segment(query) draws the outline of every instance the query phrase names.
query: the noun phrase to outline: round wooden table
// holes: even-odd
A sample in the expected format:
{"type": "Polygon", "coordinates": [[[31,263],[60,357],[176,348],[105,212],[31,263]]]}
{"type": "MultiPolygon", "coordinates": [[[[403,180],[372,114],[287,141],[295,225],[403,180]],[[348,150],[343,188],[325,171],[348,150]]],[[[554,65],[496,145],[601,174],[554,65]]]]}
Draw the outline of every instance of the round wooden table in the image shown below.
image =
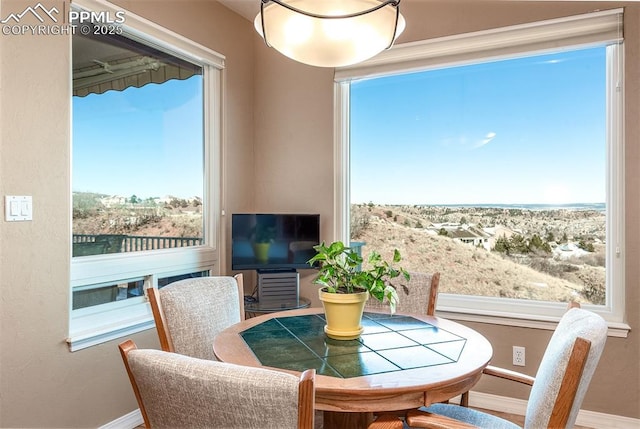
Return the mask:
{"type": "MultiPolygon", "coordinates": [[[[492,357],[492,348],[487,339],[474,330],[449,320],[431,316],[410,314],[411,320],[425,322],[432,326],[432,330],[450,336],[460,344],[459,351],[454,352],[456,359],[429,365],[383,372],[367,375],[346,377],[317,374],[315,384],[316,392],[315,403],[316,409],[324,411],[324,427],[328,429],[333,427],[366,428],[373,412],[396,411],[415,408],[450,399],[467,391],[476,384],[492,357]]],[[[268,365],[263,365],[242,337],[244,331],[273,325],[283,318],[308,315],[323,315],[323,308],[310,308],[268,314],[246,320],[228,328],[217,335],[213,345],[215,354],[220,361],[255,367],[266,367],[295,374],[300,372],[268,365]]],[[[364,345],[371,339],[381,339],[381,336],[367,336],[367,326],[362,336],[364,345]]],[[[399,346],[397,350],[405,361],[412,354],[399,346]]],[[[389,357],[388,349],[379,354],[389,357]]],[[[396,315],[394,321],[401,320],[401,315],[396,315]]],[[[404,335],[411,331],[401,331],[404,335]]],[[[263,347],[262,353],[269,349],[263,347]]],[[[437,352],[439,347],[433,347],[437,352]]]]}

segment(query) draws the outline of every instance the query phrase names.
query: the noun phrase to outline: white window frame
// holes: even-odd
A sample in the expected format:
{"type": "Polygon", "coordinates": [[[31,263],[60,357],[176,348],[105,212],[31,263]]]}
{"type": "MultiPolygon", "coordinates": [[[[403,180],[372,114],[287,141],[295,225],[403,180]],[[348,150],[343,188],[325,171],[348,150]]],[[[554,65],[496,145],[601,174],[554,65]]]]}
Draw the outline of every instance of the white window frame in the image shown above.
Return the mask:
{"type": "MultiPolygon", "coordinates": [[[[121,254],[99,255],[71,259],[70,275],[70,293],[72,297],[74,288],[89,285],[112,284],[144,279],[146,288],[157,287],[158,278],[207,270],[213,275],[219,274],[220,200],[221,162],[221,124],[222,72],[225,60],[224,56],[128,11],[125,11],[125,21],[122,25],[125,35],[148,46],[155,47],[203,66],[204,150],[204,193],[203,218],[205,223],[204,245],[175,249],[167,249],[121,254]]],[[[153,317],[146,296],[74,310],[70,298],[69,307],[70,321],[67,342],[71,351],[78,350],[154,327],[153,317]]],[[[123,9],[105,1],[97,0],[74,0],[73,6],[87,11],[108,12],[113,16],[123,9]]]]}
{"type": "MultiPolygon", "coordinates": [[[[593,13],[397,45],[366,62],[335,70],[334,89],[334,161],[335,239],[349,240],[350,194],[349,116],[350,108],[350,84],[352,80],[476,63],[546,53],[610,43],[607,47],[607,221],[607,279],[606,302],[604,306],[586,305],[582,306],[601,315],[609,322],[609,336],[626,337],[630,328],[625,322],[624,221],[624,143],[622,8],[593,13]]],[[[472,296],[441,293],[438,302],[438,314],[459,320],[547,329],[553,329],[566,309],[566,304],[528,300],[472,296]]]]}

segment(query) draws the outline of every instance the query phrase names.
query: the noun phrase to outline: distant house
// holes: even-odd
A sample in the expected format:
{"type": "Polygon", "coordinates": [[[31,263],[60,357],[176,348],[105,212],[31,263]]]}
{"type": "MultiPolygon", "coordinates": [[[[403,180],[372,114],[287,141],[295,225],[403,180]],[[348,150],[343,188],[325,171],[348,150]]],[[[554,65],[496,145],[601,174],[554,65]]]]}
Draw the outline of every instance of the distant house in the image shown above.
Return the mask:
{"type": "Polygon", "coordinates": [[[476,246],[476,247],[481,246],[488,250],[490,249],[489,244],[490,235],[483,231],[483,230],[472,225],[455,223],[441,223],[439,224],[431,223],[428,229],[437,232],[444,230],[447,232],[447,236],[451,237],[455,241],[476,246]]]}
{"type": "Polygon", "coordinates": [[[110,207],[124,204],[127,202],[127,198],[122,196],[112,195],[114,196],[105,197],[101,198],[100,201],[105,207],[110,207]]]}
{"type": "Polygon", "coordinates": [[[164,196],[166,197],[158,198],[160,197],[154,198],[155,203],[160,206],[170,204],[170,203],[173,198],[174,197],[168,196],[164,196]]]}
{"type": "Polygon", "coordinates": [[[507,238],[508,239],[515,234],[521,233],[502,225],[496,225],[493,227],[482,228],[484,232],[489,235],[488,245],[488,249],[491,249],[495,247],[496,240],[501,237],[507,238]]]}
{"type": "Polygon", "coordinates": [[[589,253],[577,245],[573,243],[569,242],[564,244],[559,245],[553,249],[554,257],[561,259],[568,259],[574,257],[580,257],[585,255],[589,253]]]}

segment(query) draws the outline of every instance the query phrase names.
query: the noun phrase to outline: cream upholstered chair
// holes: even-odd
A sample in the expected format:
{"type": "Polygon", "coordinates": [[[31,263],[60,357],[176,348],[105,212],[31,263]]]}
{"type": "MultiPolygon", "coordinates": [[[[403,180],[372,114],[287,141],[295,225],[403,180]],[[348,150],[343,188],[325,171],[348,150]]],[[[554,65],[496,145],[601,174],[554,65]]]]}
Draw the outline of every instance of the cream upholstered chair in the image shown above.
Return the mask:
{"type": "MultiPolygon", "coordinates": [[[[438,272],[431,274],[419,272],[410,272],[410,280],[404,283],[405,287],[397,287],[399,301],[396,310],[397,312],[407,314],[425,314],[431,316],[435,315],[435,309],[437,302],[440,273],[438,272]]],[[[370,310],[388,309],[388,303],[382,303],[375,298],[371,298],[366,302],[365,311],[370,310]]],[[[469,392],[462,393],[461,403],[467,407],[469,392]]]]}
{"type": "MultiPolygon", "coordinates": [[[[489,366],[484,370],[487,374],[527,384],[532,386],[525,417],[525,428],[558,428],[573,427],[583,399],[605,345],[607,334],[607,324],[599,315],[579,308],[571,308],[561,319],[548,345],[535,378],[515,372],[489,366]]],[[[467,428],[474,427],[507,428],[519,428],[515,424],[491,415],[468,408],[446,404],[435,404],[429,407],[412,411],[407,414],[407,421],[410,427],[435,428],[467,428]]]]}
{"type": "Polygon", "coordinates": [[[301,429],[312,429],[314,418],[315,369],[304,371],[300,377],[287,373],[261,368],[248,367],[186,356],[180,354],[148,349],[137,349],[133,341],[127,340],[119,345],[120,352],[147,428],[202,428],[249,429],[254,428],[301,429]]]}
{"type": "MultiPolygon", "coordinates": [[[[414,272],[410,272],[410,280],[402,283],[406,286],[406,289],[401,286],[397,287],[399,302],[396,311],[400,313],[434,315],[437,299],[440,275],[439,271],[432,274],[414,272]]],[[[365,307],[365,311],[379,309],[388,309],[388,303],[382,303],[374,298],[370,298],[365,307]]]]}
{"type": "MultiPolygon", "coordinates": [[[[435,308],[437,303],[440,274],[438,271],[431,274],[419,272],[410,272],[410,281],[405,284],[406,288],[402,287],[398,287],[399,302],[396,310],[401,313],[410,314],[424,314],[432,316],[435,315],[435,308]]],[[[374,298],[370,298],[366,305],[365,310],[385,309],[388,308],[388,303],[382,303],[374,298]]],[[[465,392],[461,396],[460,404],[464,406],[468,406],[469,398],[469,392],[465,392]]]]}
{"type": "Polygon", "coordinates": [[[213,340],[218,333],[230,326],[244,319],[244,298],[242,273],[234,277],[224,276],[201,277],[177,281],[158,290],[154,288],[148,289],[149,298],[162,350],[199,358],[215,360],[213,349],[213,340]]]}

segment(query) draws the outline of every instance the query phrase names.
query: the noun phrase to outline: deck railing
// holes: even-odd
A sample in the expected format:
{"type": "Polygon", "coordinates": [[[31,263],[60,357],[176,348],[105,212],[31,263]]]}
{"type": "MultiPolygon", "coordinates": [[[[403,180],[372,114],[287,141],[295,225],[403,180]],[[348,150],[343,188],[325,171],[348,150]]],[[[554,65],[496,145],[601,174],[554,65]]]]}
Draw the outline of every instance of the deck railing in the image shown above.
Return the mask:
{"type": "Polygon", "coordinates": [[[73,256],[84,256],[109,253],[119,253],[172,248],[187,247],[199,245],[203,244],[203,239],[199,237],[183,237],[149,236],[115,235],[105,234],[93,235],[87,234],[73,234],[73,256]]]}

